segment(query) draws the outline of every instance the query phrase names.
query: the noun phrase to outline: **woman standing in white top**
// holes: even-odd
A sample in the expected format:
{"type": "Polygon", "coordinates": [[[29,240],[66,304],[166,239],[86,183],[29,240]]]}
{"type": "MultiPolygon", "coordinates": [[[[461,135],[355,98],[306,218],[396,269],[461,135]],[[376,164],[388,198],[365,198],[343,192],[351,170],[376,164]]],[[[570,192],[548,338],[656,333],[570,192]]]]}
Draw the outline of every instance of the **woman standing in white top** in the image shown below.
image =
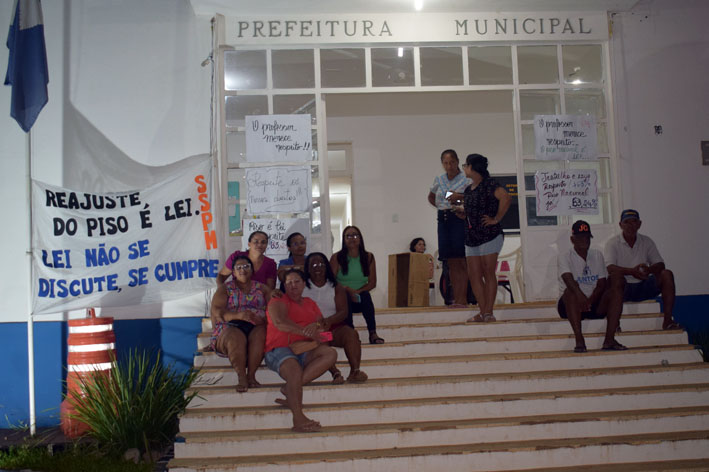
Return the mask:
{"type": "MultiPolygon", "coordinates": [[[[349,313],[347,301],[347,294],[343,286],[337,283],[336,279],[326,256],[318,251],[307,256],[305,262],[306,287],[302,295],[315,301],[323,315],[321,322],[324,331],[331,331],[333,338],[329,345],[344,348],[350,367],[350,373],[347,379],[348,382],[358,383],[366,381],[368,377],[360,368],[361,354],[361,346],[358,334],[354,329],[351,312],[349,313]]],[[[333,376],[333,384],[340,384],[345,382],[338,368],[334,367],[330,371],[333,376]]]]}

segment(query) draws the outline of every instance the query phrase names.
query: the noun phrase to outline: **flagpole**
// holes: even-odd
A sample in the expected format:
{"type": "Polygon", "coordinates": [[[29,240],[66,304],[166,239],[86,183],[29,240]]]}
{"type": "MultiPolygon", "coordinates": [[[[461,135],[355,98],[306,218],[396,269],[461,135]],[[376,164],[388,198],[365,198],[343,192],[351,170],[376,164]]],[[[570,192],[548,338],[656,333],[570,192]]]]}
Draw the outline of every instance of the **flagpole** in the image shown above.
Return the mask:
{"type": "Polygon", "coordinates": [[[28,235],[29,247],[27,252],[28,260],[28,304],[27,302],[28,312],[27,332],[28,340],[28,366],[29,388],[29,413],[30,433],[32,437],[36,434],[36,416],[35,393],[34,333],[32,305],[32,289],[33,285],[32,270],[32,232],[33,228],[32,221],[32,153],[31,130],[27,132],[26,143],[26,163],[27,185],[27,195],[28,235]]]}

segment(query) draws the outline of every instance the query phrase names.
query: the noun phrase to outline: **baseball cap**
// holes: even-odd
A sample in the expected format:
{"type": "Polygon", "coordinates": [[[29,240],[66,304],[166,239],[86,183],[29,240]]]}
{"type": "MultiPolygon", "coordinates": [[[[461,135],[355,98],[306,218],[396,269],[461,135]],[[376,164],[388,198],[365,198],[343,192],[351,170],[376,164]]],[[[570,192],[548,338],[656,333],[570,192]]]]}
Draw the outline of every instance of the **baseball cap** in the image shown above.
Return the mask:
{"type": "Polygon", "coordinates": [[[573,224],[572,229],[572,235],[583,235],[587,234],[591,237],[593,237],[591,233],[590,226],[587,222],[582,220],[578,220],[573,224]]]}
{"type": "Polygon", "coordinates": [[[632,209],[626,209],[621,212],[620,220],[621,222],[625,220],[630,218],[634,218],[639,219],[639,214],[636,210],[632,209]]]}

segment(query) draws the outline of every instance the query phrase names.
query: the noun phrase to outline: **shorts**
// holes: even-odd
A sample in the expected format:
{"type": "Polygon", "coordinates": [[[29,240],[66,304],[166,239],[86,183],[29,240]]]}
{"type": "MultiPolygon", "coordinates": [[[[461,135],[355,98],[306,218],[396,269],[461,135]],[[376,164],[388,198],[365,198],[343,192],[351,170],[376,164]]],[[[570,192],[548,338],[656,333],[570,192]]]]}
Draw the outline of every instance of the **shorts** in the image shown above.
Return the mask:
{"type": "MultiPolygon", "coordinates": [[[[582,319],[602,319],[606,317],[606,314],[601,314],[597,313],[598,306],[599,302],[594,303],[596,304],[592,304],[590,311],[582,312],[582,319]]],[[[564,319],[568,319],[565,305],[562,298],[559,299],[557,306],[557,310],[560,317],[564,319]]]]}
{"type": "Polygon", "coordinates": [[[644,300],[656,298],[661,293],[659,285],[656,278],[653,273],[648,279],[635,283],[626,283],[624,290],[623,300],[626,301],[638,302],[644,300]]]}
{"type": "Polygon", "coordinates": [[[444,260],[465,257],[465,220],[457,217],[452,210],[438,210],[437,225],[439,260],[444,260]]]}
{"type": "Polygon", "coordinates": [[[296,359],[299,363],[301,367],[304,367],[308,352],[305,352],[298,355],[294,354],[289,347],[279,347],[265,353],[265,360],[268,367],[277,373],[280,373],[280,368],[283,362],[288,359],[296,359]]]}
{"type": "Polygon", "coordinates": [[[233,320],[228,322],[229,326],[237,328],[241,330],[245,335],[248,338],[251,332],[255,328],[255,324],[242,320],[233,320]]]}
{"type": "Polygon", "coordinates": [[[465,246],[465,253],[466,257],[477,256],[483,256],[498,253],[500,252],[503,246],[504,241],[504,237],[502,233],[490,241],[477,246],[465,246]]]}

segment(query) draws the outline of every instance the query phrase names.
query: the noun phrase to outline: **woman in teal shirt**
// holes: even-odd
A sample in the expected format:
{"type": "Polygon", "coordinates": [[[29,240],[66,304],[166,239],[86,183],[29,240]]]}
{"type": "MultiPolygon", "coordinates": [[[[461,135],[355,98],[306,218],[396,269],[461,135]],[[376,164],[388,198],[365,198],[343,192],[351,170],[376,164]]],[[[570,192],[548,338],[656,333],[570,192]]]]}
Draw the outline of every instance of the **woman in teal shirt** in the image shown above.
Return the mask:
{"type": "Polygon", "coordinates": [[[366,322],[369,333],[369,344],[381,344],[385,341],[376,334],[375,312],[373,303],[369,291],[376,287],[376,265],[374,255],[366,251],[361,232],[356,226],[348,226],[343,230],[342,239],[342,249],[331,257],[330,263],[338,281],[345,289],[348,295],[348,324],[352,326],[352,313],[361,312],[366,322]]]}

